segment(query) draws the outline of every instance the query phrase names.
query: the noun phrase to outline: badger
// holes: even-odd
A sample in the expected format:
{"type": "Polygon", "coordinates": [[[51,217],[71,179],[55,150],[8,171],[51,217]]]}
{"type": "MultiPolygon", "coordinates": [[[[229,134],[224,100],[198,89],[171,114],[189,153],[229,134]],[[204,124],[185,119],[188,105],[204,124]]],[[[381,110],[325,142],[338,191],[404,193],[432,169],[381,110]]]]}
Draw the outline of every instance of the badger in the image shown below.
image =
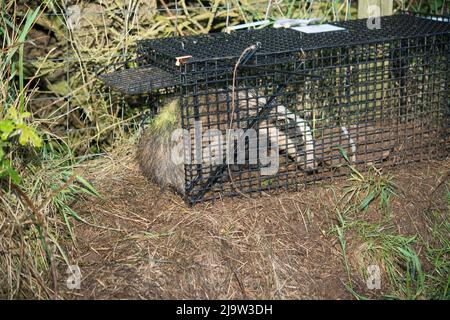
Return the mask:
{"type": "MultiPolygon", "coordinates": [[[[367,151],[367,141],[384,141],[381,137],[384,131],[371,124],[345,125],[326,126],[322,128],[312,128],[311,121],[300,115],[301,106],[287,107],[280,103],[276,103],[267,116],[259,119],[258,124],[260,135],[265,136],[271,145],[277,145],[276,155],[270,148],[270,157],[281,157],[289,159],[292,163],[307,174],[312,174],[325,168],[342,166],[343,162],[357,163],[358,161],[373,162],[382,161],[387,158],[393,146],[390,144],[381,148],[375,146],[369,147],[377,151],[367,151]]],[[[187,134],[173,134],[182,127],[180,102],[180,98],[174,98],[163,106],[155,117],[150,121],[139,142],[137,156],[140,168],[146,177],[164,188],[169,188],[180,194],[185,196],[186,186],[185,163],[173,158],[183,159],[193,151],[186,152],[185,148],[176,148],[180,146],[186,146],[186,142],[194,140],[192,128],[187,134]]],[[[235,96],[235,109],[230,108],[230,102],[225,92],[215,95],[208,95],[208,101],[197,101],[199,120],[208,123],[207,117],[218,117],[217,123],[225,124],[229,129],[247,129],[251,119],[257,118],[258,111],[267,103],[267,99],[261,94],[255,90],[237,90],[235,96]],[[229,113],[240,113],[246,115],[239,121],[229,121],[234,117],[229,113]],[[207,113],[211,105],[217,106],[213,115],[207,113]]],[[[202,146],[202,153],[211,156],[211,152],[207,153],[206,147],[202,146]]],[[[203,174],[203,178],[210,176],[212,172],[207,170],[203,174]]]]}
{"type": "MultiPolygon", "coordinates": [[[[140,167],[145,176],[163,187],[168,187],[183,195],[185,191],[185,164],[179,161],[174,161],[174,149],[180,153],[175,155],[180,159],[187,155],[183,148],[176,149],[176,147],[195,138],[172,134],[181,127],[180,99],[173,99],[163,106],[158,114],[150,122],[139,142],[137,156],[140,167]]],[[[269,144],[278,146],[278,151],[288,157],[294,162],[302,164],[305,170],[314,170],[317,166],[314,156],[314,143],[311,129],[306,121],[281,104],[277,104],[275,108],[270,109],[270,114],[259,121],[260,135],[264,136],[269,140],[269,144]]],[[[236,90],[235,110],[230,111],[230,102],[225,93],[208,96],[208,105],[218,105],[218,110],[213,110],[220,119],[216,122],[228,125],[228,129],[247,129],[251,118],[255,118],[260,107],[267,103],[266,98],[257,95],[254,90],[236,90]],[[230,121],[230,112],[239,113],[245,112],[245,118],[238,121],[230,121]]],[[[206,103],[199,103],[200,122],[207,123],[207,107],[206,103]]],[[[273,153],[269,156],[280,156],[273,153]]],[[[190,135],[195,131],[191,130],[190,135]]]]}

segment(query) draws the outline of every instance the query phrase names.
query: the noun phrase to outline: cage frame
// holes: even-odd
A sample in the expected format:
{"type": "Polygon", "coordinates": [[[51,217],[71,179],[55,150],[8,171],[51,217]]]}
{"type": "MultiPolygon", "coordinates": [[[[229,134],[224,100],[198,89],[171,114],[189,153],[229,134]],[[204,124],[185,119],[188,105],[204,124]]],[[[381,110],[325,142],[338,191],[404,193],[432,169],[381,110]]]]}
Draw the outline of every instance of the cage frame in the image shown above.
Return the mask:
{"type": "MultiPolygon", "coordinates": [[[[273,78],[271,90],[266,87],[265,104],[256,106],[256,115],[247,110],[247,119],[238,120],[247,123],[246,129],[257,129],[262,121],[278,121],[279,114],[271,115],[271,110],[279,108],[281,98],[288,99],[283,91],[307,83],[315,89],[302,92],[317,95],[324,108],[336,106],[326,106],[326,100],[331,98],[313,86],[325,79],[330,68],[340,69],[330,81],[345,92],[331,97],[338,100],[339,117],[344,117],[345,109],[360,103],[365,104],[366,110],[372,102],[375,110],[380,99],[376,97],[380,90],[383,97],[385,83],[391,92],[390,102],[395,106],[398,101],[398,108],[388,112],[398,112],[396,137],[382,138],[386,130],[382,127],[369,135],[381,134],[380,142],[401,138],[401,124],[415,121],[416,116],[426,117],[414,108],[412,114],[409,106],[416,108],[427,99],[437,104],[435,112],[439,123],[424,130],[428,122],[414,123],[412,129],[405,125],[405,131],[412,130],[412,137],[431,135],[436,131],[437,137],[430,140],[436,147],[428,156],[422,151],[408,155],[407,151],[401,161],[387,164],[383,160],[374,162],[383,166],[424,160],[445,158],[450,150],[449,136],[450,122],[449,90],[450,56],[450,17],[426,16],[403,13],[389,17],[381,18],[382,31],[374,30],[358,33],[366,19],[348,21],[334,24],[345,29],[337,34],[330,33],[307,36],[297,31],[266,29],[254,31],[242,31],[231,34],[219,34],[146,40],[138,42],[136,51],[139,68],[125,70],[101,76],[102,80],[114,89],[129,94],[148,94],[169,88],[180,98],[181,128],[192,131],[192,121],[201,119],[200,107],[208,107],[208,117],[230,112],[230,107],[236,90],[246,92],[247,105],[252,98],[248,96],[248,90],[257,87],[259,82],[273,78]],[[208,91],[211,86],[218,88],[213,94],[227,94],[227,111],[210,112],[208,103],[199,102],[199,96],[208,96],[208,91]],[[267,36],[276,42],[285,35],[292,45],[275,51],[267,36]],[[222,48],[211,48],[223,39],[239,48],[232,54],[222,48]],[[356,100],[350,89],[353,83],[362,88],[365,101],[356,100]],[[408,85],[426,88],[425,97],[409,92],[408,85]],[[231,80],[247,83],[243,86],[233,87],[233,98],[229,99],[231,80]],[[416,63],[411,74],[412,61],[421,57],[425,62],[421,65],[416,63]],[[369,89],[375,82],[375,95],[370,102],[369,89]],[[435,64],[438,69],[425,73],[425,68],[432,68],[435,64]],[[352,76],[353,68],[357,68],[356,81],[352,76]],[[371,67],[375,78],[370,80],[371,67]],[[359,72],[365,64],[368,70],[359,72]],[[365,81],[359,80],[360,76],[367,76],[365,81]],[[381,60],[377,50],[381,50],[381,60]],[[436,57],[444,59],[436,62],[436,57]],[[135,84],[128,87],[130,81],[135,84]],[[381,90],[376,89],[381,83],[381,90]],[[221,49],[226,52],[218,54],[221,49]],[[424,73],[421,79],[420,70],[424,73]],[[206,51],[204,44],[210,49],[206,51]]],[[[295,160],[295,169],[275,176],[276,184],[263,187],[261,177],[250,178],[249,188],[242,187],[245,180],[242,176],[246,164],[237,169],[240,188],[234,186],[223,188],[230,178],[230,165],[222,164],[212,169],[198,163],[192,166],[185,165],[185,200],[191,204],[228,196],[259,194],[272,190],[298,189],[306,185],[346,174],[345,169],[321,175],[301,170],[295,160]]],[[[220,126],[220,121],[215,122],[208,119],[207,128],[220,126]]],[[[341,152],[340,165],[344,167],[347,161],[345,153],[341,152]]],[[[351,141],[350,127],[343,126],[347,132],[351,141]]],[[[290,139],[285,129],[285,142],[290,139]]],[[[363,162],[361,168],[367,169],[367,163],[363,162]]],[[[295,124],[300,116],[295,115],[295,124]]],[[[386,121],[381,120],[381,125],[386,125],[386,121]]],[[[257,102],[261,98],[257,92],[257,102]]],[[[324,131],[329,128],[318,127],[324,131]]],[[[286,144],[286,151],[291,147],[286,144]]],[[[316,157],[314,146],[314,162],[316,157]]]]}

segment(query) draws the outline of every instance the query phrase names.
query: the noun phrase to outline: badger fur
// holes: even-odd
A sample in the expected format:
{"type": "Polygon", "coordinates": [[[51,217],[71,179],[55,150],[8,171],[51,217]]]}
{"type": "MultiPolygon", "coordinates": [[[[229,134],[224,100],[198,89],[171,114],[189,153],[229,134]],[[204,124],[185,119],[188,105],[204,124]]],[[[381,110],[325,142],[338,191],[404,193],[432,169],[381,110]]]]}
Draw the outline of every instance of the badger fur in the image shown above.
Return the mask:
{"type": "Polygon", "coordinates": [[[140,168],[144,175],[149,179],[164,188],[170,188],[177,192],[184,194],[184,185],[185,179],[184,166],[171,161],[171,149],[180,141],[172,141],[171,133],[175,130],[180,127],[179,104],[178,100],[174,99],[162,108],[160,112],[150,123],[141,137],[138,145],[137,156],[140,168]]]}
{"type": "MultiPolygon", "coordinates": [[[[173,162],[173,149],[182,142],[184,136],[179,136],[174,139],[172,132],[181,127],[181,118],[179,100],[174,99],[162,107],[159,113],[151,121],[140,139],[137,155],[140,167],[145,176],[159,185],[173,189],[179,193],[184,194],[185,186],[185,178],[184,163],[173,162]]],[[[259,127],[266,128],[261,134],[267,134],[271,143],[276,143],[279,147],[280,152],[284,153],[295,162],[305,164],[305,170],[313,170],[317,165],[313,157],[314,145],[311,129],[305,120],[296,115],[287,108],[280,104],[272,109],[269,116],[259,122],[259,127]],[[279,134],[277,129],[284,132],[279,134]]],[[[235,113],[245,109],[247,119],[256,116],[258,111],[268,101],[263,97],[258,97],[254,90],[237,90],[235,102],[235,113]]],[[[208,104],[213,105],[219,105],[220,110],[214,110],[221,118],[220,123],[228,123],[230,102],[227,103],[225,94],[220,94],[216,97],[208,97],[208,104]]],[[[249,120],[238,122],[230,122],[231,128],[236,129],[247,129],[249,120]]],[[[207,114],[206,103],[199,103],[199,114],[203,117],[207,114]]],[[[183,154],[177,155],[182,158],[183,154]]]]}
{"type": "MultiPolygon", "coordinates": [[[[339,126],[313,131],[308,122],[283,105],[280,104],[271,109],[269,117],[262,119],[259,123],[259,128],[268,128],[260,134],[267,134],[270,142],[278,144],[280,155],[274,155],[279,157],[283,154],[288,157],[306,172],[316,171],[325,166],[337,166],[342,165],[344,159],[340,151],[344,150],[351,162],[356,162],[359,154],[364,155],[364,162],[371,162],[382,161],[388,156],[393,146],[390,144],[384,148],[385,152],[370,154],[371,159],[367,158],[368,153],[365,139],[384,141],[380,135],[384,132],[371,125],[357,126],[339,126]],[[365,145],[365,150],[359,150],[358,145],[365,145]]],[[[173,99],[160,109],[159,113],[151,120],[140,140],[137,155],[140,167],[144,175],[151,180],[164,188],[170,188],[184,196],[186,188],[185,173],[185,167],[183,163],[173,161],[173,153],[183,140],[183,136],[179,135],[174,139],[173,132],[181,127],[181,116],[179,99],[173,99]]],[[[258,96],[254,90],[237,90],[235,112],[246,111],[245,117],[249,119],[257,115],[258,110],[266,104],[266,99],[258,96]]],[[[220,110],[214,109],[214,116],[219,115],[221,123],[228,123],[230,115],[229,100],[227,105],[225,94],[220,94],[215,97],[208,96],[208,103],[214,106],[218,105],[220,110]]],[[[198,113],[203,118],[208,114],[206,101],[200,101],[198,113]]],[[[234,128],[247,129],[249,120],[229,123],[234,128]]],[[[184,158],[183,150],[178,150],[177,158],[184,158]]],[[[211,172],[205,172],[206,177],[211,172]]],[[[301,110],[299,107],[293,110],[301,110]]]]}

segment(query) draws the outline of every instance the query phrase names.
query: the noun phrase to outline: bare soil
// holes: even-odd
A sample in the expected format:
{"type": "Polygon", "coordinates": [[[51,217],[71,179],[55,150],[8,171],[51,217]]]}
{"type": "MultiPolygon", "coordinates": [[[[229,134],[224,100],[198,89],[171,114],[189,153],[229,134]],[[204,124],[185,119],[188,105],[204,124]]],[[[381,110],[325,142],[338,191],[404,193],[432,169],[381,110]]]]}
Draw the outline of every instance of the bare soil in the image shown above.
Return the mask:
{"type": "MultiPolygon", "coordinates": [[[[79,222],[75,224],[76,246],[69,253],[73,263],[81,267],[82,281],[80,290],[67,290],[64,281],[59,286],[64,297],[87,299],[127,298],[156,299],[350,299],[354,297],[344,288],[348,278],[343,262],[342,251],[336,236],[330,231],[333,224],[337,223],[335,209],[347,182],[345,178],[318,185],[313,185],[300,192],[286,192],[251,198],[229,198],[213,203],[206,203],[192,207],[187,206],[180,197],[149,182],[142,176],[134,159],[134,150],[97,161],[93,175],[86,173],[103,198],[86,197],[75,204],[75,210],[82,218],[97,226],[79,222]]],[[[393,169],[398,195],[392,202],[392,220],[400,234],[409,235],[420,233],[426,237],[429,232],[426,222],[426,214],[435,208],[447,208],[440,183],[450,168],[450,161],[411,164],[393,169]]],[[[347,239],[349,260],[352,265],[352,279],[355,290],[373,298],[379,297],[389,289],[368,290],[357,266],[353,264],[362,250],[358,242],[347,239]]],[[[374,209],[366,213],[368,219],[379,219],[380,212],[374,209]]],[[[60,266],[60,273],[64,274],[67,266],[60,266]]]]}

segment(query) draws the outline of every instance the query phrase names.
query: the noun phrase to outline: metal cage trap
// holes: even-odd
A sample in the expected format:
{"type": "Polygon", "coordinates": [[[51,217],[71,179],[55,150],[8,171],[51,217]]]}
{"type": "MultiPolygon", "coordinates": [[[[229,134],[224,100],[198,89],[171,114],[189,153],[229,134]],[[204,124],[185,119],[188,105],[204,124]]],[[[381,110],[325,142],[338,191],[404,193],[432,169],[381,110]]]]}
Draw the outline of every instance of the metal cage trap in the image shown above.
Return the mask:
{"type": "Polygon", "coordinates": [[[131,95],[171,92],[179,97],[180,127],[183,131],[184,196],[190,204],[232,195],[261,193],[267,190],[298,189],[306,184],[345,174],[349,165],[364,169],[373,166],[391,166],[414,161],[446,158],[450,150],[449,129],[450,109],[449,100],[450,20],[444,17],[421,17],[410,14],[400,14],[381,18],[379,29],[369,29],[365,19],[332,24],[340,30],[324,32],[307,32],[297,29],[265,29],[140,41],[137,45],[138,67],[102,75],[101,79],[113,89],[131,95]]]}

